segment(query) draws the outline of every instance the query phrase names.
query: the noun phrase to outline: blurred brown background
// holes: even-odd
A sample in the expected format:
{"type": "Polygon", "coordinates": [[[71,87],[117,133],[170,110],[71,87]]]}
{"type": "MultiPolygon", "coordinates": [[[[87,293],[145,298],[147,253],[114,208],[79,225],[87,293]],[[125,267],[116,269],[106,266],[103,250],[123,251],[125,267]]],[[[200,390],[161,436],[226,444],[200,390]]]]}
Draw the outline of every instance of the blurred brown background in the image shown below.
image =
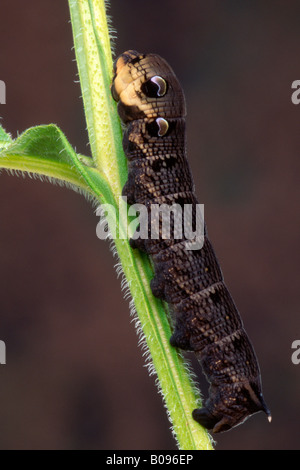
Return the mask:
{"type": "MultiPolygon", "coordinates": [[[[300,157],[300,107],[291,103],[291,83],[300,78],[299,55],[300,33],[300,1],[266,0],[167,1],[112,0],[110,13],[117,32],[116,53],[132,48],[145,52],[155,52],[165,57],[174,68],[185,90],[188,108],[188,149],[199,200],[205,204],[205,219],[228,285],[238,306],[259,358],[263,378],[264,394],[273,415],[271,426],[262,413],[253,417],[241,427],[216,437],[217,449],[299,449],[299,425],[300,367],[291,363],[291,343],[300,337],[299,312],[299,223],[298,218],[300,157]]],[[[0,337],[7,345],[7,366],[0,366],[0,449],[176,449],[153,377],[148,377],[129,315],[128,302],[123,299],[108,244],[97,239],[95,231],[98,219],[89,203],[72,191],[36,181],[9,176],[3,172],[0,181],[0,337]]],[[[89,154],[79,85],[77,79],[67,1],[33,0],[29,2],[1,0],[0,45],[0,77],[7,85],[7,105],[0,105],[3,126],[15,137],[30,126],[53,122],[58,124],[78,151],[89,154]]]]}

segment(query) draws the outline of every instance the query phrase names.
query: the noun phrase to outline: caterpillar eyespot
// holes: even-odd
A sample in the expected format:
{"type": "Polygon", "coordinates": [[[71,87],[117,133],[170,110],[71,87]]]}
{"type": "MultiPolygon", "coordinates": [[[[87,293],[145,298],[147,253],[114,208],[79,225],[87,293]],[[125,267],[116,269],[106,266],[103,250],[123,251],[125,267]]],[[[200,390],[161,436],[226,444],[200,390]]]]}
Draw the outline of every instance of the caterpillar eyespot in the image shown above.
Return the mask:
{"type": "MultiPolygon", "coordinates": [[[[147,253],[152,257],[155,275],[151,282],[151,289],[154,295],[166,301],[169,305],[175,319],[174,331],[170,340],[171,346],[194,352],[210,384],[209,397],[202,408],[193,410],[193,418],[202,425],[216,433],[226,431],[241,423],[251,415],[263,410],[271,421],[271,415],[263,398],[259,366],[254,350],[245,330],[238,311],[224,281],[221,270],[205,229],[203,248],[190,251],[186,249],[186,239],[172,236],[166,240],[160,235],[157,239],[131,239],[131,246],[147,253]]],[[[129,204],[141,203],[146,205],[149,211],[154,204],[168,204],[191,205],[193,212],[198,203],[195,194],[193,181],[186,155],[185,144],[186,137],[185,124],[186,107],[183,91],[173,71],[164,59],[154,54],[140,54],[135,51],[126,51],[115,62],[111,96],[118,102],[118,113],[127,126],[124,134],[123,145],[128,161],[128,180],[122,191],[129,204]]]]}
{"type": "Polygon", "coordinates": [[[153,121],[148,123],[147,125],[147,129],[150,135],[153,137],[157,136],[158,137],[162,137],[167,134],[169,128],[169,124],[167,120],[163,118],[159,117],[153,121]]]}
{"type": "Polygon", "coordinates": [[[151,98],[152,97],[161,97],[165,95],[167,91],[167,83],[162,77],[158,76],[154,76],[144,83],[142,84],[141,89],[146,96],[151,98]]]}

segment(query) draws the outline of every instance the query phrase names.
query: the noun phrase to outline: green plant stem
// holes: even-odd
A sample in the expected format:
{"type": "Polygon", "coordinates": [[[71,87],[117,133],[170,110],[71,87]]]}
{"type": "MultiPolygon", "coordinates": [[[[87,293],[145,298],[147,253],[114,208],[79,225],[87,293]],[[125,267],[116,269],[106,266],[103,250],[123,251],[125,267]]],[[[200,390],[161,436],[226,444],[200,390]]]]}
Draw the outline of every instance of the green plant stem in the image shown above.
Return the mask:
{"type": "MultiPolygon", "coordinates": [[[[112,77],[112,61],[104,0],[69,0],[75,48],[88,129],[93,157],[96,165],[107,178],[116,202],[121,194],[121,189],[126,179],[126,162],[121,143],[121,128],[116,109],[116,105],[112,99],[109,88],[112,77]]],[[[150,287],[150,281],[153,276],[153,271],[149,260],[145,255],[132,251],[126,238],[123,240],[115,239],[115,245],[134,303],[135,307],[159,382],[159,386],[165,401],[179,448],[184,449],[212,449],[211,442],[208,433],[191,418],[192,410],[199,405],[199,397],[182,358],[169,343],[171,332],[165,305],[153,296],[150,287]]],[[[126,221],[124,217],[119,220],[119,234],[125,235],[126,221]]]]}

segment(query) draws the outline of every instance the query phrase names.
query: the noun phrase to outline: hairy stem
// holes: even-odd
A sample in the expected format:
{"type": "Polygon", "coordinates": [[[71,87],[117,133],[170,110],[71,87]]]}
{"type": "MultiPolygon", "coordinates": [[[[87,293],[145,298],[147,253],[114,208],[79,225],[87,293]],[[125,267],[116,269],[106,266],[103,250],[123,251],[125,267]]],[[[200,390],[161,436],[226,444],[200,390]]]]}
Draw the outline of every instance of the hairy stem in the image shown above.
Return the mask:
{"type": "MultiPolygon", "coordinates": [[[[126,237],[127,215],[119,213],[119,237],[114,242],[130,292],[133,299],[138,318],[158,379],[159,383],[178,444],[180,449],[212,449],[211,441],[207,432],[192,419],[191,411],[199,405],[199,397],[183,360],[176,350],[169,345],[171,330],[165,305],[153,296],[149,284],[154,274],[148,257],[131,249],[126,237]],[[122,233],[125,239],[119,239],[122,233]]],[[[106,177],[111,187],[115,202],[118,201],[122,187],[127,178],[126,162],[121,143],[121,126],[117,115],[116,106],[110,94],[110,85],[112,77],[112,59],[104,0],[69,0],[76,55],[88,130],[93,157],[96,165],[106,177]]]]}

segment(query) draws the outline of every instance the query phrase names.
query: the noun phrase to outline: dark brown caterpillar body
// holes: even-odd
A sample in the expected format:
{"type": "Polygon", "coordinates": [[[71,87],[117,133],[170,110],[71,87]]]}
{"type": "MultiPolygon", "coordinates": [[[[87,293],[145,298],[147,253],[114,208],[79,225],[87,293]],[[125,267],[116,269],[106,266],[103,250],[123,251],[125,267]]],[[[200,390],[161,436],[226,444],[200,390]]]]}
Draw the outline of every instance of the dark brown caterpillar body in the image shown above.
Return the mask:
{"type": "MultiPolygon", "coordinates": [[[[198,250],[187,250],[185,237],[164,239],[161,235],[156,239],[132,239],[132,245],[151,255],[155,270],[155,276],[151,283],[153,294],[169,303],[175,320],[174,331],[170,341],[173,346],[186,350],[194,351],[210,384],[209,398],[204,407],[193,411],[193,419],[214,432],[225,431],[242,422],[253,413],[263,410],[271,421],[271,415],[263,399],[259,367],[253,348],[244,329],[242,321],[230,294],[223,281],[223,276],[211,244],[205,234],[203,247],[198,250]]],[[[198,203],[194,191],[194,186],[185,151],[185,100],[182,89],[172,69],[161,57],[153,54],[142,55],[134,51],[127,51],[115,61],[112,94],[118,105],[118,113],[127,127],[124,134],[123,145],[128,161],[129,176],[123,192],[130,204],[139,203],[146,205],[149,215],[152,204],[191,204],[193,211],[198,203]]]]}

